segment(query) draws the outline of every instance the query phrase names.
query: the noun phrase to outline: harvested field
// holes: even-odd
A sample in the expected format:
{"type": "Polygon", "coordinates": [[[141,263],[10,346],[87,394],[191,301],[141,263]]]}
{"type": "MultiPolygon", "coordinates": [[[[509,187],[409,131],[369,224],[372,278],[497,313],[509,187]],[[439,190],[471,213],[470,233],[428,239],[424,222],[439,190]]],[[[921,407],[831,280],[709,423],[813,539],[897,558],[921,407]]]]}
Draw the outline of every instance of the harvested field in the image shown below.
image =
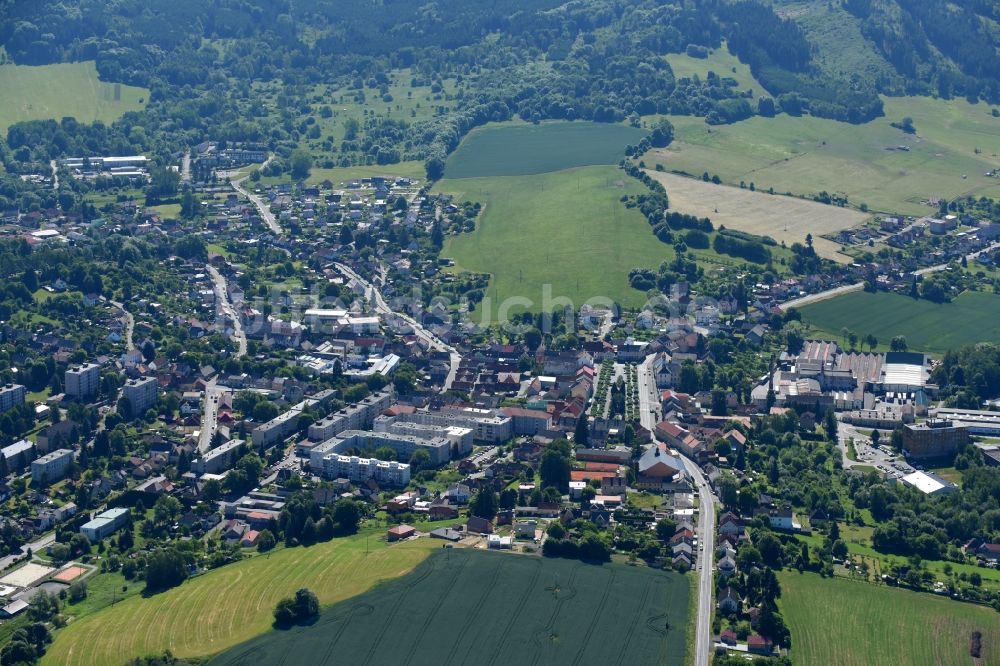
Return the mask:
{"type": "Polygon", "coordinates": [[[869,216],[853,209],[822,204],[811,201],[712,183],[671,173],[647,170],[648,174],[663,184],[667,191],[671,210],[710,218],[714,225],[770,237],[779,242],[783,241],[789,245],[795,242],[805,243],[806,235],[812,233],[815,250],[822,256],[846,263],[850,259],[839,253],[840,245],[820,237],[861,224],[869,216]]]}

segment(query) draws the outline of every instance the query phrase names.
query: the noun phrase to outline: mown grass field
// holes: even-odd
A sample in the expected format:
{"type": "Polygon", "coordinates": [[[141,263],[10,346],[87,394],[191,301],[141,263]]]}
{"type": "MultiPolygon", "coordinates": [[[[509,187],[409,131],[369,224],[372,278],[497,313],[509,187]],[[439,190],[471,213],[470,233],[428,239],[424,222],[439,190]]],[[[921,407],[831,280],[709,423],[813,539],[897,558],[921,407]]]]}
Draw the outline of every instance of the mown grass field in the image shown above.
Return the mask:
{"type": "Polygon", "coordinates": [[[992,609],[954,601],[933,595],[836,578],[826,579],[812,573],[783,572],[778,575],[782,590],[779,607],[791,632],[792,643],[791,658],[797,666],[962,666],[1000,663],[1000,615],[992,609]],[[969,655],[970,637],[973,630],[982,632],[982,659],[976,663],[969,655]]]}
{"type": "Polygon", "coordinates": [[[682,53],[665,55],[665,58],[670,65],[676,79],[698,77],[705,81],[709,70],[724,78],[728,77],[736,80],[740,90],[752,90],[755,96],[759,96],[765,93],[763,86],[757,81],[751,72],[749,66],[740,62],[735,56],[730,53],[724,42],[721,47],[711,51],[706,59],[695,58],[682,53]]]}
{"type": "Polygon", "coordinates": [[[127,112],[140,110],[148,100],[150,91],[142,88],[100,81],[94,61],[37,66],[0,65],[0,130],[5,135],[9,126],[17,122],[42,119],[60,120],[64,117],[74,117],[81,122],[103,121],[108,124],[127,112]]]}
{"type": "Polygon", "coordinates": [[[657,241],[644,217],[636,210],[627,208],[618,200],[624,195],[642,193],[643,186],[613,166],[593,166],[535,175],[453,179],[445,179],[436,186],[437,191],[454,194],[458,200],[479,201],[485,206],[473,233],[447,237],[442,256],[455,259],[457,269],[492,274],[489,291],[494,314],[498,305],[513,297],[529,298],[532,304],[520,303],[514,310],[541,311],[544,285],[550,285],[552,297],[569,297],[576,308],[594,297],[608,298],[627,306],[641,306],[646,296],[628,286],[628,272],[635,267],[655,268],[675,254],[671,246],[657,241]]]}
{"type": "Polygon", "coordinates": [[[800,311],[803,320],[818,332],[836,340],[841,340],[841,329],[845,327],[862,336],[873,333],[883,345],[899,334],[905,336],[910,350],[941,353],[948,350],[982,341],[1000,342],[1000,296],[982,292],[967,292],[960,295],[951,303],[937,304],[923,299],[915,300],[907,296],[885,293],[855,292],[802,307],[800,311]]]}
{"type": "Polygon", "coordinates": [[[795,242],[805,243],[806,236],[811,233],[816,251],[823,256],[846,263],[850,259],[839,252],[841,246],[820,236],[861,224],[869,216],[849,208],[821,204],[814,201],[721,185],[671,173],[646,170],[649,175],[663,184],[667,191],[671,209],[711,219],[716,228],[722,226],[758,235],[769,236],[779,242],[784,241],[789,245],[795,242]]]}
{"type": "Polygon", "coordinates": [[[623,157],[625,145],[637,143],[645,135],[644,131],[624,125],[580,121],[576,122],[552,122],[537,124],[512,123],[494,124],[472,130],[448,159],[445,173],[448,178],[465,178],[540,174],[579,166],[615,164],[623,157]]]}
{"type": "Polygon", "coordinates": [[[212,659],[211,665],[322,664],[364,663],[373,664],[505,664],[514,661],[527,664],[684,664],[689,590],[688,578],[649,569],[610,564],[599,566],[572,561],[459,549],[438,551],[409,576],[325,610],[314,625],[269,633],[212,659]]]}
{"type": "Polygon", "coordinates": [[[704,171],[718,175],[726,184],[754,183],[757,189],[811,196],[822,191],[846,194],[853,206],[865,203],[873,210],[919,215],[935,212],[920,202],[930,197],[954,198],[965,195],[1000,197],[1000,179],[983,175],[1000,164],[1000,118],[991,117],[991,108],[983,103],[972,105],[960,99],[946,101],[920,97],[884,98],[885,116],[860,126],[807,116],[795,118],[783,114],[773,118],[755,117],[733,125],[708,126],[701,118],[674,116],[675,141],[665,149],[654,149],[643,158],[649,168],[661,162],[665,168],[700,176],[704,171]],[[905,116],[913,117],[917,135],[907,135],[889,125],[905,116]],[[908,151],[898,150],[901,145],[909,147],[908,151]]]}
{"type": "Polygon", "coordinates": [[[370,536],[367,543],[364,535],[343,538],[305,548],[284,549],[227,566],[191,580],[172,590],[147,598],[132,596],[110,607],[79,618],[60,631],[42,660],[42,664],[76,664],[96,666],[118,666],[133,657],[159,653],[166,649],[181,657],[204,657],[220,652],[269,630],[273,619],[272,612],[278,600],[306,586],[317,594],[322,604],[334,604],[367,591],[382,581],[399,577],[413,570],[439,543],[426,539],[387,546],[377,533],[370,536]]]}

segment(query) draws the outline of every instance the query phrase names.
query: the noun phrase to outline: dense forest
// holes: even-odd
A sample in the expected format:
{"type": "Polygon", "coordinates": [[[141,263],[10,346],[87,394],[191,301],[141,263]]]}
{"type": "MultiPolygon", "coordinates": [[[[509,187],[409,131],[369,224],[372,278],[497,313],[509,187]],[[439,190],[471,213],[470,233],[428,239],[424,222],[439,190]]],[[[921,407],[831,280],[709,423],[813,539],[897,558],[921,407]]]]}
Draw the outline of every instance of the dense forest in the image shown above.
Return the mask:
{"type": "MultiPolygon", "coordinates": [[[[833,74],[818,64],[819,48],[781,6],[753,0],[441,0],[426,4],[389,0],[177,0],[167,3],[144,0],[0,0],[0,41],[9,59],[22,65],[95,59],[101,78],[151,88],[150,104],[144,112],[128,114],[110,127],[60,123],[11,128],[0,157],[10,171],[22,163],[83,151],[164,155],[206,139],[264,142],[285,158],[311,129],[318,84],[346,86],[357,96],[374,93],[391,102],[387,87],[393,73],[408,69],[416,83],[458,82],[453,104],[430,117],[411,120],[367,119],[358,140],[343,138],[338,165],[425,159],[430,177],[440,176],[444,158],[472,126],[518,116],[531,121],[558,118],[615,122],[656,113],[695,114],[713,123],[735,122],[755,114],[804,113],[862,123],[882,114],[879,92],[902,92],[884,81],[856,74],[833,74]],[[676,78],[663,54],[683,52],[701,58],[724,43],[750,67],[767,90],[740,90],[724,71],[704,79],[676,78]],[[278,111],[264,108],[256,98],[254,85],[278,82],[282,87],[278,111]]],[[[906,82],[905,92],[1000,100],[1000,61],[994,46],[998,8],[991,0],[974,0],[959,8],[942,0],[843,0],[842,15],[859,17],[864,35],[906,82]]]]}

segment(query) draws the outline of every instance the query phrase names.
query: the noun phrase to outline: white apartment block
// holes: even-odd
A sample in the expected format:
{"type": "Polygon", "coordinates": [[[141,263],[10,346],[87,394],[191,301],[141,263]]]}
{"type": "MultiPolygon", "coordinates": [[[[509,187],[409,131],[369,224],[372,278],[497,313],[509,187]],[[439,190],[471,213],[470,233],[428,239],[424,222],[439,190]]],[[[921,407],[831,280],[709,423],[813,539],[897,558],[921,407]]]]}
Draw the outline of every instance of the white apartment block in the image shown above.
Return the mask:
{"type": "Polygon", "coordinates": [[[471,428],[455,426],[444,426],[416,423],[397,416],[384,416],[379,416],[374,420],[372,429],[376,432],[407,436],[430,440],[439,439],[446,439],[451,442],[458,454],[462,456],[470,454],[473,449],[474,432],[471,428]]]}
{"type": "Polygon", "coordinates": [[[79,366],[72,367],[66,370],[64,382],[66,395],[75,398],[86,398],[94,396],[98,393],[100,381],[100,365],[89,363],[79,366]]]}
{"type": "Polygon", "coordinates": [[[445,438],[426,439],[405,435],[373,432],[369,431],[346,431],[334,437],[318,444],[310,452],[310,468],[317,473],[322,473],[324,469],[324,460],[331,455],[342,455],[354,450],[364,451],[387,447],[392,449],[400,460],[408,460],[417,449],[424,449],[429,453],[431,465],[443,465],[451,459],[452,442],[445,438]]]}
{"type": "Polygon", "coordinates": [[[66,474],[73,460],[73,451],[68,449],[58,449],[35,460],[31,464],[31,474],[33,483],[43,482],[48,483],[53,483],[62,479],[66,474]]]}
{"type": "Polygon", "coordinates": [[[348,430],[362,430],[371,427],[374,420],[384,410],[392,405],[394,398],[393,388],[386,388],[367,397],[358,403],[345,407],[314,423],[309,427],[308,438],[313,441],[324,441],[348,430]]]}
{"type": "Polygon", "coordinates": [[[25,403],[27,392],[25,386],[18,384],[7,384],[0,387],[0,413],[5,412],[13,408],[21,405],[25,403]]]}
{"type": "Polygon", "coordinates": [[[404,463],[385,461],[354,456],[344,456],[333,454],[327,456],[323,461],[322,473],[328,479],[345,478],[354,483],[361,483],[373,478],[377,483],[385,485],[406,486],[410,479],[410,466],[404,463]]]}
{"type": "Polygon", "coordinates": [[[156,403],[158,392],[158,385],[156,377],[148,377],[144,378],[132,379],[127,381],[123,387],[123,395],[129,402],[131,410],[131,415],[134,417],[144,413],[156,403]]]}
{"type": "Polygon", "coordinates": [[[513,419],[508,416],[490,410],[471,408],[462,409],[452,409],[435,412],[418,411],[411,414],[404,414],[397,417],[395,423],[411,423],[444,427],[466,428],[472,430],[474,440],[489,443],[502,443],[514,436],[513,419]]]}

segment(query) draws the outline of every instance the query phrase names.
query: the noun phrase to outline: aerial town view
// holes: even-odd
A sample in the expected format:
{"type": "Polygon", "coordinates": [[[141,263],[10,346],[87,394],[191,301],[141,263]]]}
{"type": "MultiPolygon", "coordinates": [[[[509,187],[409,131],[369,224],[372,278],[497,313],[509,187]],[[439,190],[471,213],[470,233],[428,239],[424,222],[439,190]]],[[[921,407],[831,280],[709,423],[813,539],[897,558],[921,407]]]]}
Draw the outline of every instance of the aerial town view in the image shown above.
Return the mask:
{"type": "Polygon", "coordinates": [[[1000,2],[976,0],[0,0],[0,666],[449,666],[523,663],[533,666],[1000,666],[1000,2]]]}

